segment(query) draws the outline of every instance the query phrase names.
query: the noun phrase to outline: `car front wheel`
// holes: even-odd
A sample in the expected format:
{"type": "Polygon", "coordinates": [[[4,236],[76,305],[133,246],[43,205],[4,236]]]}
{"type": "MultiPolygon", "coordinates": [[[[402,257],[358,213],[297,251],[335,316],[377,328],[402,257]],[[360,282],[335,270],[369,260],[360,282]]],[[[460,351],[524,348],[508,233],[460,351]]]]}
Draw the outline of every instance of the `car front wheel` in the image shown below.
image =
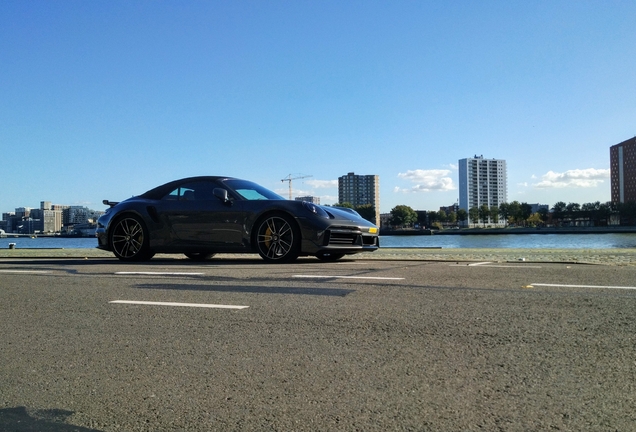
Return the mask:
{"type": "Polygon", "coordinates": [[[295,221],[290,217],[284,214],[273,214],[266,217],[257,224],[256,239],[256,246],[259,254],[266,262],[287,263],[292,262],[297,259],[300,253],[300,233],[295,221]]]}
{"type": "Polygon", "coordinates": [[[111,230],[110,241],[111,248],[117,258],[123,261],[143,261],[148,260],[154,255],[149,248],[149,238],[146,227],[141,219],[135,215],[127,215],[117,220],[111,230]]]}

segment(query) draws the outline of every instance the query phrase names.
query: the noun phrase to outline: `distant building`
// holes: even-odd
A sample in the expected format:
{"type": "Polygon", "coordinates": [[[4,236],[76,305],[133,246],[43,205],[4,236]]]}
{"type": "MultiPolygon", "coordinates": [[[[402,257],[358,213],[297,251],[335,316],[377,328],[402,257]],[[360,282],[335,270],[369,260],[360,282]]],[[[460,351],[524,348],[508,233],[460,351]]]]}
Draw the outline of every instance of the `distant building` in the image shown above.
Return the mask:
{"type": "Polygon", "coordinates": [[[42,226],[41,231],[45,233],[51,233],[60,232],[62,228],[63,212],[58,210],[43,210],[42,219],[42,226]]]}
{"type": "Polygon", "coordinates": [[[301,201],[308,202],[319,205],[320,203],[320,197],[310,196],[304,196],[300,197],[296,197],[295,200],[297,201],[301,201]]]}
{"type": "Polygon", "coordinates": [[[83,206],[67,206],[63,211],[63,225],[70,225],[90,223],[95,221],[105,212],[101,211],[97,211],[89,209],[83,206]]]}
{"type": "Polygon", "coordinates": [[[31,208],[29,207],[19,207],[15,209],[15,214],[16,218],[19,218],[30,217],[31,208]]]}
{"type": "Polygon", "coordinates": [[[392,226],[391,225],[392,214],[390,213],[384,213],[380,214],[380,225],[377,226],[384,228],[392,226]]]}
{"type": "Polygon", "coordinates": [[[459,209],[459,205],[460,204],[456,203],[450,206],[442,206],[441,205],[440,210],[445,212],[447,215],[451,213],[457,213],[459,209]]]}
{"type": "MultiPolygon", "coordinates": [[[[507,176],[506,161],[498,159],[485,159],[481,156],[474,155],[476,157],[463,159],[459,160],[459,208],[463,209],[467,212],[474,207],[478,208],[485,204],[489,207],[498,206],[502,203],[507,202],[507,176]]],[[[479,222],[468,219],[465,223],[469,224],[479,222]]],[[[497,222],[503,225],[504,221],[497,222]]]]}
{"type": "Polygon", "coordinates": [[[636,202],[636,137],[635,137],[610,147],[611,192],[611,200],[615,203],[636,202]]]}
{"type": "Polygon", "coordinates": [[[2,225],[1,225],[3,230],[8,233],[12,233],[14,232],[15,222],[17,219],[15,215],[15,212],[6,212],[2,214],[2,225]]]}
{"type": "Polygon", "coordinates": [[[62,211],[56,210],[50,210],[39,208],[41,209],[31,209],[29,218],[22,218],[22,220],[29,219],[33,221],[28,226],[32,226],[33,232],[28,233],[51,233],[60,232],[62,228],[62,211]]]}
{"type": "Polygon", "coordinates": [[[104,212],[94,210],[81,206],[74,206],[51,204],[51,201],[40,201],[40,208],[20,207],[16,208],[14,212],[8,212],[2,213],[2,221],[0,221],[0,229],[2,229],[7,233],[37,234],[42,233],[58,233],[64,231],[73,231],[73,226],[78,225],[86,225],[90,226],[94,225],[96,221],[104,212]]]}
{"type": "Polygon", "coordinates": [[[355,175],[352,171],[346,175],[338,178],[338,203],[349,203],[354,207],[371,204],[375,210],[375,224],[380,227],[380,220],[379,179],[379,175],[355,175]]]}

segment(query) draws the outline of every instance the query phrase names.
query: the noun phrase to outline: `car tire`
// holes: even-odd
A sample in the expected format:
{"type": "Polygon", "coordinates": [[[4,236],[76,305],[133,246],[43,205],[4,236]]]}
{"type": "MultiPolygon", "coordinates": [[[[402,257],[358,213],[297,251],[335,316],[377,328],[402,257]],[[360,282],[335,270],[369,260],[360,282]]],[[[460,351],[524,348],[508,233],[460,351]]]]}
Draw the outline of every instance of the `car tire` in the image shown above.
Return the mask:
{"type": "Polygon", "coordinates": [[[117,258],[123,261],[145,261],[150,259],[155,254],[150,251],[148,230],[140,217],[136,215],[125,215],[117,219],[110,231],[109,241],[111,249],[117,258]]]}
{"type": "Polygon", "coordinates": [[[192,252],[190,253],[185,253],[184,255],[191,260],[194,261],[200,262],[208,260],[212,258],[215,254],[213,253],[196,252],[192,252]]]}
{"type": "Polygon", "coordinates": [[[300,231],[294,219],[286,214],[282,213],[275,213],[267,215],[256,223],[255,243],[257,251],[264,261],[271,263],[289,263],[295,261],[298,257],[300,253],[301,236],[300,231]]]}
{"type": "Polygon", "coordinates": [[[346,254],[338,253],[330,253],[326,252],[324,253],[320,253],[316,255],[317,258],[322,261],[327,262],[333,262],[338,260],[344,257],[345,255],[346,254]]]}

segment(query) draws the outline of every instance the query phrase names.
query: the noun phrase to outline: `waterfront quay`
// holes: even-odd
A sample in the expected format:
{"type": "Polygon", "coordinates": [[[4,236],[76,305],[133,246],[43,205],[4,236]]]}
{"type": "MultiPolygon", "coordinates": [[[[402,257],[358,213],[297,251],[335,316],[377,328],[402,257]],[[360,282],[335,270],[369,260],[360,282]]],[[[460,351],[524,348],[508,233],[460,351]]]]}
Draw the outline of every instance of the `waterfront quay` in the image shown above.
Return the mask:
{"type": "Polygon", "coordinates": [[[580,227],[508,227],[504,228],[482,227],[476,226],[471,228],[451,229],[396,229],[381,229],[381,235],[401,235],[405,236],[414,235],[504,235],[508,234],[512,235],[519,234],[609,234],[636,233],[636,226],[620,226],[593,227],[582,226],[580,227]]]}
{"type": "MultiPolygon", "coordinates": [[[[585,264],[620,266],[636,266],[636,249],[630,248],[593,249],[586,248],[576,249],[544,249],[500,248],[496,249],[482,248],[381,248],[374,252],[351,255],[343,260],[367,261],[384,260],[432,261],[481,262],[510,263],[519,262],[585,264]]],[[[0,258],[32,258],[36,259],[49,258],[114,258],[113,253],[94,248],[66,249],[16,249],[0,249],[0,258]]],[[[211,262],[223,262],[235,260],[256,258],[256,254],[217,254],[211,262]]],[[[188,260],[182,255],[157,254],[153,260],[188,260]]],[[[299,259],[303,261],[318,261],[314,258],[308,257],[299,259]]]]}

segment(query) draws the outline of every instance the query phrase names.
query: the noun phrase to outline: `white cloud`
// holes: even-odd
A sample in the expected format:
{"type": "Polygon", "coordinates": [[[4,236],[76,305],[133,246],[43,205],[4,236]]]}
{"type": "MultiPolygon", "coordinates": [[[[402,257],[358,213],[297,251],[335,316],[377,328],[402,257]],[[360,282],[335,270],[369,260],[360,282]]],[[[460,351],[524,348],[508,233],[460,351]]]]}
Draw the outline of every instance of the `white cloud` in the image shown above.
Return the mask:
{"type": "Polygon", "coordinates": [[[532,184],[536,188],[544,189],[553,188],[592,188],[597,186],[610,177],[610,169],[598,169],[590,168],[588,169],[578,169],[570,170],[560,173],[550,171],[542,176],[540,182],[532,184]]]}
{"type": "Polygon", "coordinates": [[[338,198],[337,196],[329,195],[322,195],[320,196],[321,204],[331,204],[336,203],[338,202],[338,198]]]}
{"type": "Polygon", "coordinates": [[[423,170],[419,169],[415,170],[410,170],[404,173],[399,173],[398,177],[409,181],[416,185],[408,189],[404,189],[396,187],[393,192],[417,192],[444,191],[455,190],[456,188],[451,177],[450,178],[451,171],[444,169],[423,170]]]}
{"type": "Polygon", "coordinates": [[[337,188],[338,186],[338,181],[337,179],[335,180],[307,180],[304,182],[312,186],[317,189],[324,188],[337,188]]]}

